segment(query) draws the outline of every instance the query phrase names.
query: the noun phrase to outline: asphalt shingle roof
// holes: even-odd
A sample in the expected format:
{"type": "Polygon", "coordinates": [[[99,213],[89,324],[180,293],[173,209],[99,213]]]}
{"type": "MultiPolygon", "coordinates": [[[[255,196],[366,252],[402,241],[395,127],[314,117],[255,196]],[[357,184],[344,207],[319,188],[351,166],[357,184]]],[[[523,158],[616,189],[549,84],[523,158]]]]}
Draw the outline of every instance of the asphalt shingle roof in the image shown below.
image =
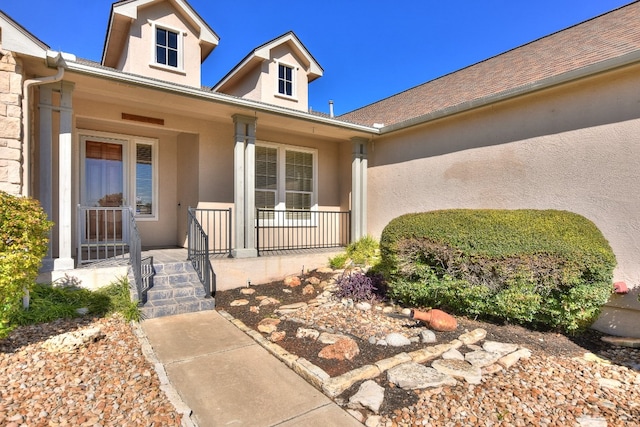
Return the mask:
{"type": "Polygon", "coordinates": [[[375,123],[381,123],[387,126],[446,109],[460,104],[489,96],[534,83],[547,78],[556,76],[607,60],[640,50],[640,2],[637,1],[594,18],[436,79],[338,117],[338,119],[371,126],[375,123]]]}

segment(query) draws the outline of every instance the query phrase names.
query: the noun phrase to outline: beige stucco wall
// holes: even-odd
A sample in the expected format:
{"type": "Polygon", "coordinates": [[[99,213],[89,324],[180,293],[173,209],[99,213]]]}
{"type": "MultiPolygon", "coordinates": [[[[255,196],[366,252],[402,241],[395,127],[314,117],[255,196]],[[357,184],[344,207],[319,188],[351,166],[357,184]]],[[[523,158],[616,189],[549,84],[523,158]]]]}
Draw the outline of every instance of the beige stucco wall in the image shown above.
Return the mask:
{"type": "Polygon", "coordinates": [[[22,156],[22,123],[22,111],[21,107],[22,97],[22,85],[23,79],[21,62],[14,57],[12,52],[1,50],[0,62],[0,190],[15,195],[21,194],[23,189],[21,160],[22,156]]]}
{"type": "MultiPolygon", "coordinates": [[[[624,280],[629,286],[638,287],[640,280],[640,195],[640,170],[637,163],[640,158],[640,97],[637,92],[639,67],[634,67],[455,116],[376,139],[369,147],[369,233],[378,236],[391,219],[405,213],[453,208],[506,208],[563,209],[581,214],[594,222],[609,241],[617,257],[615,280],[624,280]]],[[[627,296],[612,298],[610,304],[640,310],[636,290],[627,296]]],[[[605,326],[619,332],[639,334],[631,325],[640,318],[628,316],[625,326],[618,316],[617,324],[605,326]]]]}
{"type": "Polygon", "coordinates": [[[118,68],[123,71],[195,87],[200,87],[201,81],[201,52],[196,31],[182,17],[178,16],[169,2],[160,2],[147,7],[139,8],[137,18],[131,24],[130,33],[121,57],[118,68]],[[148,21],[155,22],[170,29],[183,31],[187,34],[182,36],[183,50],[183,70],[173,70],[169,67],[161,67],[154,65],[155,45],[154,27],[148,21]]]}
{"type": "Polygon", "coordinates": [[[268,70],[268,78],[263,77],[261,80],[262,88],[262,101],[298,110],[307,111],[308,107],[308,87],[307,70],[297,56],[292,53],[290,48],[286,44],[275,47],[271,52],[271,60],[266,63],[268,70]],[[294,67],[295,72],[294,83],[295,85],[293,97],[289,97],[278,95],[278,60],[285,65],[294,67]]]}

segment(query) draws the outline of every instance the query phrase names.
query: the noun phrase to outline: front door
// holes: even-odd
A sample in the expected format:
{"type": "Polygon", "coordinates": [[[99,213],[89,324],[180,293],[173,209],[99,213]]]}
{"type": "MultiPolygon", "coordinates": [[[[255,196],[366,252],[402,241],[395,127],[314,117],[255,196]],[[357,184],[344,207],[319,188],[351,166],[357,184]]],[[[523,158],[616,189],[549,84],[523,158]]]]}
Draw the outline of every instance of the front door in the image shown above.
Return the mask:
{"type": "Polygon", "coordinates": [[[89,139],[84,139],[83,180],[83,196],[82,205],[91,208],[98,208],[89,210],[86,220],[86,237],[89,241],[122,240],[122,211],[118,209],[108,209],[124,206],[126,201],[125,192],[125,153],[124,144],[118,141],[104,141],[89,139]]]}

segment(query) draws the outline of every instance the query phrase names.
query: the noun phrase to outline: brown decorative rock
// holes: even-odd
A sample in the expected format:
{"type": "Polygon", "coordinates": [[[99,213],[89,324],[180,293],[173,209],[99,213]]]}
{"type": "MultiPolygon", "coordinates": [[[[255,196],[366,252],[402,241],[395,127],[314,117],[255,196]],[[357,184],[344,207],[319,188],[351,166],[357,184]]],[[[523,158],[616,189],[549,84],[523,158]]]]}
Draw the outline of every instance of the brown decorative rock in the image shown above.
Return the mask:
{"type": "Polygon", "coordinates": [[[279,319],[269,318],[265,318],[258,323],[257,328],[260,332],[267,334],[270,334],[277,330],[277,326],[279,325],[280,321],[279,319]]]}
{"type": "Polygon", "coordinates": [[[302,292],[304,296],[305,295],[312,295],[315,293],[315,289],[313,285],[309,284],[304,287],[302,292]]]}
{"type": "Polygon", "coordinates": [[[241,306],[249,304],[249,301],[246,299],[239,299],[231,302],[229,305],[233,307],[237,306],[241,306]]]}
{"type": "Polygon", "coordinates": [[[269,339],[272,342],[277,342],[281,341],[285,338],[286,334],[286,332],[284,331],[274,331],[270,334],[269,339]]]}
{"type": "Polygon", "coordinates": [[[255,293],[255,289],[249,288],[242,288],[240,291],[241,294],[246,295],[251,295],[255,293]]]}
{"type": "Polygon", "coordinates": [[[263,299],[262,299],[259,304],[259,306],[271,305],[275,305],[280,304],[280,301],[274,298],[268,297],[263,299]]]}
{"type": "Polygon", "coordinates": [[[314,276],[312,276],[306,279],[306,283],[313,285],[319,285],[320,283],[320,279],[314,276]]]}
{"type": "Polygon", "coordinates": [[[345,360],[351,360],[358,355],[360,351],[358,345],[353,339],[349,338],[342,338],[334,344],[329,345],[321,350],[318,355],[318,357],[326,359],[345,360]]]}
{"type": "Polygon", "coordinates": [[[296,287],[301,285],[301,281],[299,277],[297,276],[286,276],[284,280],[284,285],[290,287],[296,287]]]}

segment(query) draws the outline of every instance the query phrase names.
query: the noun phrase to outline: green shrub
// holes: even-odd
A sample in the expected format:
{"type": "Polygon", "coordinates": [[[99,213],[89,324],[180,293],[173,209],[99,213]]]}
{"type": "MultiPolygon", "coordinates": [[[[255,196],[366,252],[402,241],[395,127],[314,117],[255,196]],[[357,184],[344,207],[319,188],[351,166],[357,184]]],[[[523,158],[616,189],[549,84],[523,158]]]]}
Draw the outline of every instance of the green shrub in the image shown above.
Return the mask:
{"type": "Polygon", "coordinates": [[[374,266],[379,260],[379,242],[371,236],[367,235],[356,241],[349,244],[346,248],[345,252],[339,254],[334,257],[329,259],[330,266],[335,269],[344,268],[348,267],[349,265],[364,266],[374,266]]]}
{"type": "Polygon", "coordinates": [[[12,314],[20,308],[22,295],[34,285],[42,259],[46,254],[48,249],[48,233],[52,225],[37,202],[32,199],[16,197],[0,191],[0,337],[9,332],[9,320],[12,314]]]}
{"type": "Polygon", "coordinates": [[[380,248],[382,258],[378,270],[383,272],[388,282],[391,296],[411,305],[442,307],[457,313],[501,319],[515,323],[558,328],[570,332],[585,328],[596,318],[602,305],[607,301],[612,289],[611,281],[616,261],[608,242],[594,224],[582,216],[564,211],[510,210],[449,210],[404,215],[392,220],[382,232],[380,248]]]}

